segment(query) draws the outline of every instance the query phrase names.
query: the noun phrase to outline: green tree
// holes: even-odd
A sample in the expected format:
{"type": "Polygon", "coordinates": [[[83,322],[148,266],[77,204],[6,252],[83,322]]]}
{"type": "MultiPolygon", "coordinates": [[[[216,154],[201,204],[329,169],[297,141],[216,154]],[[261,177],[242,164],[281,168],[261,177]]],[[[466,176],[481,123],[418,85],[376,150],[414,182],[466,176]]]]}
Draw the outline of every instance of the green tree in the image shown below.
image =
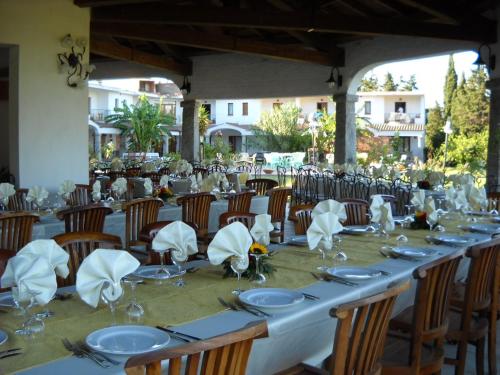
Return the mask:
{"type": "Polygon", "coordinates": [[[426,145],[428,150],[428,154],[429,158],[435,157],[435,152],[438,150],[445,140],[445,134],[443,130],[445,122],[443,111],[439,104],[436,101],[434,108],[430,109],[428,115],[428,119],[426,127],[426,145]]]}
{"type": "Polygon", "coordinates": [[[106,122],[111,124],[120,129],[122,135],[129,138],[129,150],[133,152],[150,152],[162,142],[164,136],[168,134],[168,130],[174,122],[174,115],[162,113],[161,104],[154,104],[150,103],[145,95],[141,95],[135,105],[128,106],[124,100],[123,107],[114,109],[116,113],[106,117],[106,122]]]}
{"type": "Polygon", "coordinates": [[[384,91],[396,91],[398,90],[398,86],[397,85],[394,81],[394,79],[391,73],[389,71],[384,77],[384,81],[382,85],[383,92],[384,91]]]}
{"type": "Polygon", "coordinates": [[[399,90],[404,91],[411,91],[418,90],[417,82],[415,73],[414,75],[413,73],[408,80],[400,79],[400,82],[398,86],[399,90]]]}
{"type": "Polygon", "coordinates": [[[373,74],[369,77],[364,76],[362,80],[361,79],[361,84],[358,89],[358,91],[365,92],[379,91],[379,84],[378,79],[376,75],[373,74]]]}
{"type": "Polygon", "coordinates": [[[449,55],[448,69],[445,80],[444,93],[444,120],[448,119],[451,115],[451,110],[454,96],[457,89],[457,83],[458,79],[457,74],[455,68],[453,55],[449,55]]]}
{"type": "MultiPolygon", "coordinates": [[[[454,134],[449,137],[447,156],[447,163],[460,169],[465,169],[470,172],[483,171],[486,165],[488,137],[488,128],[472,135],[458,134],[454,134]]],[[[439,157],[442,163],[444,156],[444,151],[445,145],[442,143],[439,153],[439,157]]]]}
{"type": "Polygon", "coordinates": [[[200,105],[198,109],[199,132],[200,138],[204,138],[207,130],[211,122],[209,114],[205,106],[201,105],[200,105]]]}
{"type": "Polygon", "coordinates": [[[326,153],[332,152],[334,148],[335,136],[336,125],[335,114],[330,115],[324,110],[322,114],[318,121],[318,127],[317,146],[319,154],[319,159],[323,161],[323,155],[326,153]]]}

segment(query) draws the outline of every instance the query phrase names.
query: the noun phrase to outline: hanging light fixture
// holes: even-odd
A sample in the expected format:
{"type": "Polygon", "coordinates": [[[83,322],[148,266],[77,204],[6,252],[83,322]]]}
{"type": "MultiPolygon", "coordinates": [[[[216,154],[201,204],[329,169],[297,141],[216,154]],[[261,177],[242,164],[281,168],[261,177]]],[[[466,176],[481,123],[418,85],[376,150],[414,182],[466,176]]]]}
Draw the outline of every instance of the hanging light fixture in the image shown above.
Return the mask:
{"type": "Polygon", "coordinates": [[[184,75],[183,83],[181,87],[180,88],[181,93],[184,95],[188,95],[191,91],[191,84],[189,80],[189,77],[185,76],[184,75]]]}
{"type": "Polygon", "coordinates": [[[61,45],[70,51],[57,54],[60,71],[68,73],[67,81],[67,85],[74,88],[78,87],[86,80],[87,80],[90,74],[96,67],[82,62],[86,51],[86,41],[82,38],[76,40],[68,33],[61,41],[61,45]]]}
{"type": "Polygon", "coordinates": [[[339,70],[337,67],[332,67],[330,75],[330,77],[324,82],[327,83],[330,88],[334,88],[337,84],[338,88],[342,86],[342,75],[340,75],[340,71],[339,70]],[[336,80],[334,76],[334,71],[336,71],[337,75],[337,76],[336,80]]]}
{"type": "Polygon", "coordinates": [[[479,47],[477,51],[478,56],[476,60],[473,64],[478,66],[478,69],[482,67],[482,66],[486,66],[489,72],[490,72],[495,69],[496,63],[496,56],[492,55],[491,48],[488,44],[483,43],[479,47]],[[487,56],[483,57],[482,53],[486,48],[487,50],[487,56]]]}

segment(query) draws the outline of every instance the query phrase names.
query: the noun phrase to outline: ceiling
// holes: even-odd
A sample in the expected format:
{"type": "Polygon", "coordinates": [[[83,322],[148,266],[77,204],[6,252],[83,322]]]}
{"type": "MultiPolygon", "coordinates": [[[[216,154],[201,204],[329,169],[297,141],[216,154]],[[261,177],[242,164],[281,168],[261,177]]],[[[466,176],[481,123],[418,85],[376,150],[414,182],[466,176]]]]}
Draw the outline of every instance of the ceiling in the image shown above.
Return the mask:
{"type": "Polygon", "coordinates": [[[292,0],[73,0],[76,5],[91,9],[91,61],[125,60],[171,71],[181,75],[190,75],[192,71],[192,58],[199,55],[221,53],[238,53],[264,56],[270,58],[304,62],[329,66],[343,66],[345,61],[344,44],[351,42],[383,35],[396,35],[472,41],[492,43],[496,41],[496,22],[489,17],[497,5],[495,0],[313,0],[306,1],[292,0]]]}

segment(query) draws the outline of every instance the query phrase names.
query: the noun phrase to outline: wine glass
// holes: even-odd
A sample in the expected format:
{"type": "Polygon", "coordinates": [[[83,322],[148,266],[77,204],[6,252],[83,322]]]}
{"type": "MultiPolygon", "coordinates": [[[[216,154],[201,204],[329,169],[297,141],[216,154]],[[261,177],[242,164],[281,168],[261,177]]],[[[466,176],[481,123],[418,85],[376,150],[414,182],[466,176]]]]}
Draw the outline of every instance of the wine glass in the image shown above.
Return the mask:
{"type": "Polygon", "coordinates": [[[186,284],[182,276],[185,272],[183,268],[183,266],[187,260],[187,256],[179,251],[178,250],[174,250],[172,251],[171,252],[171,257],[172,261],[177,267],[177,273],[179,276],[175,282],[174,285],[178,287],[182,287],[186,284]]]}
{"type": "Polygon", "coordinates": [[[260,285],[264,284],[267,280],[265,274],[261,273],[260,264],[260,260],[263,256],[267,256],[267,254],[264,254],[250,253],[250,257],[251,256],[255,258],[256,271],[255,278],[253,282],[260,285]]]}
{"type": "Polygon", "coordinates": [[[427,214],[426,217],[426,222],[429,226],[429,230],[432,232],[434,228],[434,224],[435,226],[438,222],[438,218],[433,215],[427,214]]]}
{"type": "Polygon", "coordinates": [[[104,303],[109,307],[111,313],[112,321],[111,325],[113,326],[117,325],[116,314],[116,309],[119,301],[124,293],[119,281],[114,283],[107,281],[105,281],[101,290],[101,298],[104,303]]]}
{"type": "Polygon", "coordinates": [[[338,235],[334,235],[332,238],[333,245],[336,250],[335,256],[334,257],[334,261],[340,262],[344,262],[348,260],[348,258],[345,252],[341,250],[342,237],[338,235]]]}
{"type": "Polygon", "coordinates": [[[171,273],[170,272],[164,263],[164,255],[167,251],[171,251],[169,249],[165,249],[163,250],[155,250],[159,253],[160,261],[160,267],[156,270],[155,275],[156,281],[157,279],[157,284],[162,284],[162,280],[167,279],[171,277],[171,273]]]}
{"type": "Polygon", "coordinates": [[[319,243],[317,247],[317,248],[320,253],[321,265],[317,267],[317,269],[323,272],[327,271],[329,267],[326,263],[327,253],[331,251],[333,246],[332,241],[329,239],[323,238],[319,243]]]}
{"type": "Polygon", "coordinates": [[[400,234],[396,239],[397,248],[398,247],[402,247],[406,245],[409,241],[408,237],[406,235],[402,234],[400,234]]]}
{"type": "Polygon", "coordinates": [[[16,330],[14,334],[19,335],[27,336],[34,339],[35,337],[43,332],[45,327],[43,320],[38,317],[37,314],[33,314],[28,318],[29,314],[29,310],[36,305],[36,296],[40,294],[41,292],[33,290],[26,288],[24,293],[22,293],[19,286],[15,287],[12,287],[12,294],[13,298],[16,302],[16,305],[20,308],[25,320],[22,325],[22,328],[16,330]]]}
{"type": "Polygon", "coordinates": [[[241,276],[244,271],[247,270],[249,262],[247,257],[243,258],[238,256],[232,256],[230,261],[230,265],[232,270],[237,274],[237,288],[231,292],[235,295],[239,295],[242,291],[241,286],[240,288],[241,282],[241,276]]]}
{"type": "Polygon", "coordinates": [[[124,282],[130,285],[131,294],[131,298],[129,303],[126,308],[127,315],[129,316],[130,320],[134,321],[138,321],[144,314],[144,309],[141,305],[137,303],[136,293],[136,289],[138,284],[143,282],[143,279],[137,276],[133,275],[128,275],[124,280],[124,282]]]}

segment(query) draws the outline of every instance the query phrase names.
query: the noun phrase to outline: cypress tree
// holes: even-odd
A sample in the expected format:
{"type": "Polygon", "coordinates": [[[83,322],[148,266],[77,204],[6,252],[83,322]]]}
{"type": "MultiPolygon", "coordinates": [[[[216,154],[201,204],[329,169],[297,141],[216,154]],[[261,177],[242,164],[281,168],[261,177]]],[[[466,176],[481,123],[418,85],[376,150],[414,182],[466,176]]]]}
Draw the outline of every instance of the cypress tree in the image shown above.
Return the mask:
{"type": "Polygon", "coordinates": [[[446,119],[451,115],[453,99],[457,88],[457,79],[458,81],[457,74],[455,68],[453,55],[449,55],[448,69],[445,80],[444,93],[444,118],[446,119]]]}
{"type": "Polygon", "coordinates": [[[382,89],[385,91],[397,91],[398,89],[397,85],[394,81],[394,79],[391,73],[389,72],[385,75],[384,80],[384,82],[382,86],[382,89]]]}

